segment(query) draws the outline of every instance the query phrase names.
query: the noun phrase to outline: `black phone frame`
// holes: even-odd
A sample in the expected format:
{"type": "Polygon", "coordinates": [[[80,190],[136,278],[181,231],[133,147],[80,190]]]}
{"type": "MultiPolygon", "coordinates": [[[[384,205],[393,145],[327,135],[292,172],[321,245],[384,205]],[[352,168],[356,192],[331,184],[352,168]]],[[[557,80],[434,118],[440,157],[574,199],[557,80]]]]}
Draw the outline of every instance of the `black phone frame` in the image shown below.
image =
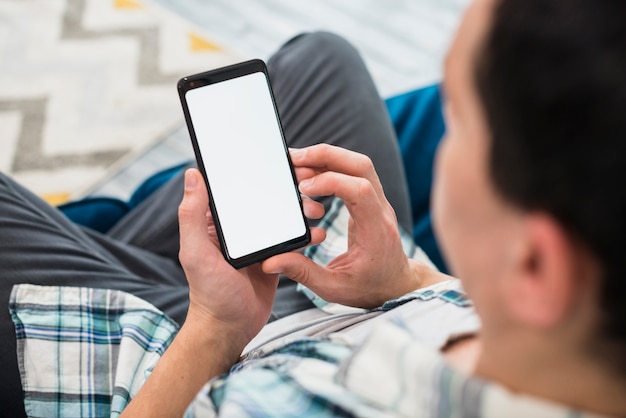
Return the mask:
{"type": "Polygon", "coordinates": [[[191,140],[198,167],[202,173],[209,196],[209,205],[222,252],[227,262],[235,268],[239,269],[264,260],[274,255],[295,250],[309,244],[311,239],[309,224],[304,213],[302,199],[298,190],[297,180],[284,135],[281,120],[279,115],[265,62],[259,59],[254,59],[181,78],[178,82],[177,87],[186,123],[191,140]],[[282,141],[290,169],[303,220],[305,225],[305,234],[296,238],[238,258],[231,258],[223,234],[217,211],[214,204],[209,180],[206,171],[186,100],[185,94],[190,90],[258,72],[262,72],[267,82],[272,103],[277,120],[282,141]]]}

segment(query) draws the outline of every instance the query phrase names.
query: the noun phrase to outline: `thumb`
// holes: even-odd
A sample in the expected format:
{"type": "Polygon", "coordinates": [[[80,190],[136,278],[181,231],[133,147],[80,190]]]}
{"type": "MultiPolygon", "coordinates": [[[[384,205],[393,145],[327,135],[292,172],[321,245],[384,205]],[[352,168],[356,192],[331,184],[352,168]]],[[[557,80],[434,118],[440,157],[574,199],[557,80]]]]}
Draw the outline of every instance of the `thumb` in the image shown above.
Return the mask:
{"type": "Polygon", "coordinates": [[[180,237],[180,249],[179,258],[183,266],[190,267],[203,260],[206,262],[206,258],[212,251],[216,250],[214,245],[212,245],[208,231],[207,213],[208,209],[208,193],[206,189],[203,185],[202,177],[197,169],[188,169],[185,173],[185,178],[184,195],[178,210],[180,237]]]}
{"type": "Polygon", "coordinates": [[[317,291],[324,293],[325,288],[324,283],[331,278],[332,272],[317,264],[300,253],[291,252],[274,256],[264,261],[262,265],[263,271],[268,274],[273,273],[281,274],[289,278],[306,286],[322,297],[324,296],[317,291]]]}

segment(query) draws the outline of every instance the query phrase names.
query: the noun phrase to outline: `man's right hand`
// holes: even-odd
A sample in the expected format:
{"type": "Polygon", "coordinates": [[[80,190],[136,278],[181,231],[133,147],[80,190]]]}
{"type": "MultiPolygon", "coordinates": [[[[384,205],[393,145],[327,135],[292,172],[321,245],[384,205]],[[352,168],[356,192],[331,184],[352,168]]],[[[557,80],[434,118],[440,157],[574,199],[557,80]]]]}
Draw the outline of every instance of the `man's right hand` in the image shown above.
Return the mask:
{"type": "Polygon", "coordinates": [[[298,150],[291,150],[291,157],[298,178],[300,191],[307,196],[324,196],[335,195],[343,200],[350,214],[347,251],[334,259],[325,267],[316,264],[299,253],[288,253],[275,256],[263,262],[262,267],[265,272],[280,273],[305,285],[325,300],[351,306],[370,308],[378,306],[388,300],[441,280],[442,276],[427,267],[407,259],[402,248],[396,215],[386,198],[372,162],[367,156],[335,146],[321,144],[298,150]]]}

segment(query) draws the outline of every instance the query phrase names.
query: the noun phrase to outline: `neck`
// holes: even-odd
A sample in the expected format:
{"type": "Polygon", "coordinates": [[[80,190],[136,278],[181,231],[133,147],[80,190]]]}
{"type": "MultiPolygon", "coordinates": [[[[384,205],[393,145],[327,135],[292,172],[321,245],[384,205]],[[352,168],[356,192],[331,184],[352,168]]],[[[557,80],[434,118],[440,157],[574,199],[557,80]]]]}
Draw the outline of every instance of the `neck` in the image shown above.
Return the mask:
{"type": "Polygon", "coordinates": [[[519,345],[498,343],[497,349],[487,341],[483,340],[483,347],[475,369],[476,375],[501,384],[514,392],[518,392],[559,403],[581,411],[612,416],[626,416],[626,379],[618,375],[606,366],[579,354],[565,351],[561,348],[544,346],[539,350],[528,350],[528,346],[523,347],[519,345]]]}

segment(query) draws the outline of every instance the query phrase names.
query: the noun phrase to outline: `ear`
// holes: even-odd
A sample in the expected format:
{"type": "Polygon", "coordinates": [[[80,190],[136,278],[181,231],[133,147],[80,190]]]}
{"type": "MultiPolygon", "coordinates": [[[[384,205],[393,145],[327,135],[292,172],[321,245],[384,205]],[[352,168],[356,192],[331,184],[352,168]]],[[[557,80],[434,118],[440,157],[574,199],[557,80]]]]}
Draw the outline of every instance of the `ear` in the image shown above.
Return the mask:
{"type": "Polygon", "coordinates": [[[514,256],[514,271],[507,283],[506,302],[514,318],[519,322],[535,328],[550,329],[567,319],[577,293],[576,278],[576,270],[578,251],[575,244],[563,228],[550,216],[543,214],[529,214],[525,223],[525,230],[519,250],[514,256]]]}

